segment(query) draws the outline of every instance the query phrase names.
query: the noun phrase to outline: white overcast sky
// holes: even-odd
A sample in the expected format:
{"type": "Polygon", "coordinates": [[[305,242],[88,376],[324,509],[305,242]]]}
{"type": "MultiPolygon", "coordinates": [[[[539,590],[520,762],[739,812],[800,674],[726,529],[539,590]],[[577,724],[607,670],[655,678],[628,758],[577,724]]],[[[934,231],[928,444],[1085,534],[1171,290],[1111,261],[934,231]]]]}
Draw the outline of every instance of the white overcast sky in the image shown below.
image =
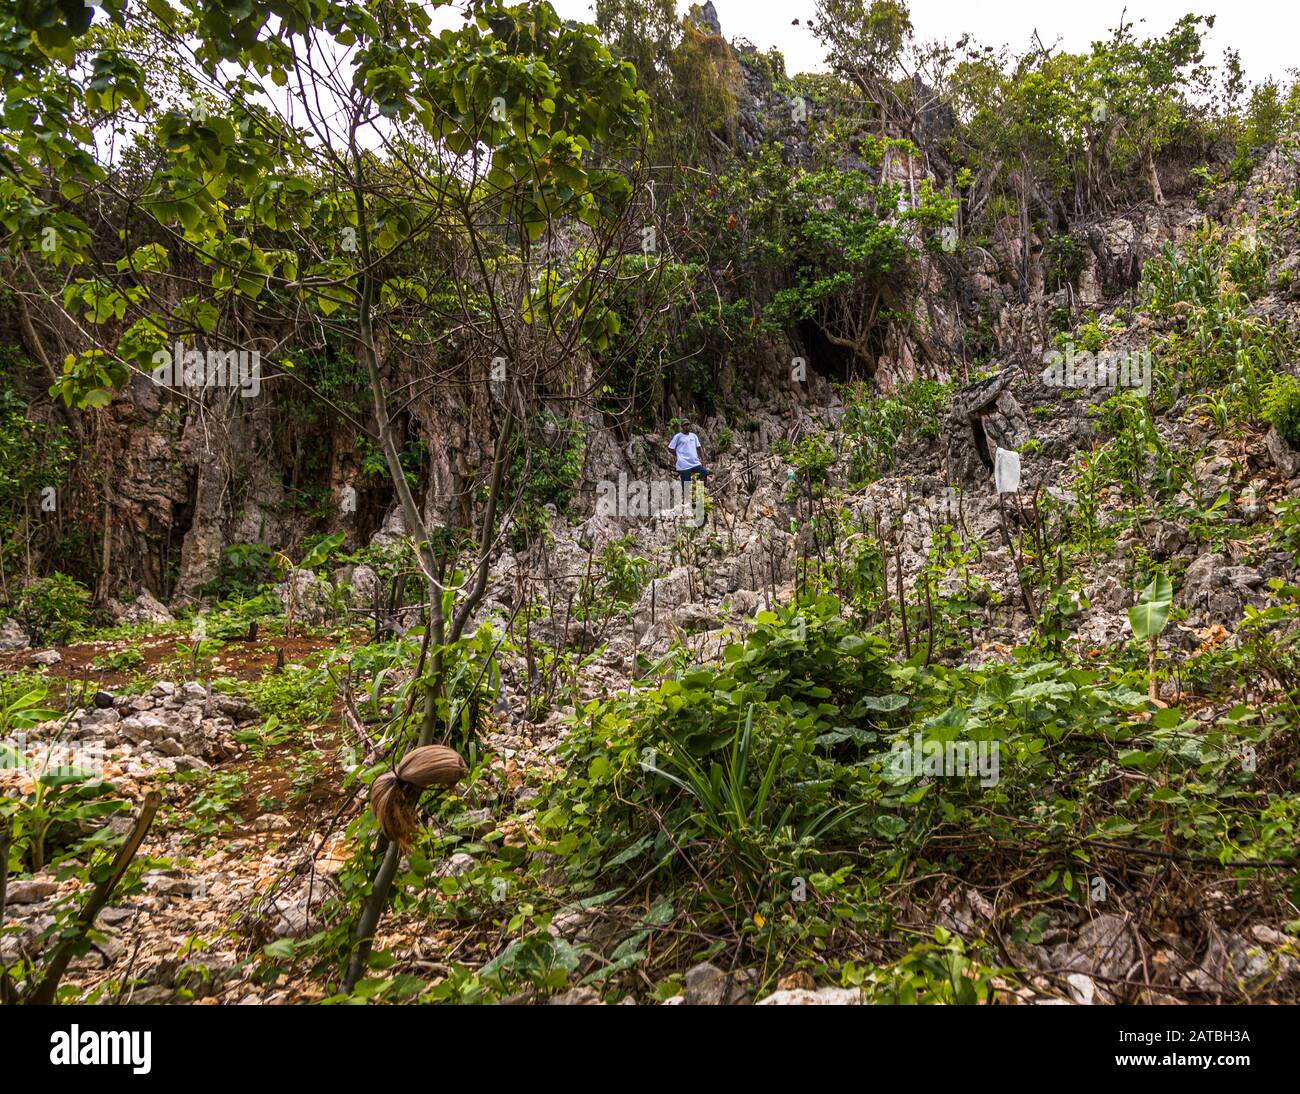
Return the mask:
{"type": "MultiPolygon", "coordinates": [[[[918,40],[955,40],[966,31],[982,44],[1011,46],[1021,53],[1031,44],[1035,28],[1046,45],[1058,40],[1062,49],[1081,52],[1115,25],[1125,8],[1139,38],[1164,34],[1182,14],[1215,14],[1216,23],[1206,42],[1206,59],[1217,64],[1228,46],[1239,50],[1248,78],[1254,83],[1268,76],[1281,80],[1300,62],[1300,1],[1288,0],[1140,0],[1126,4],[1119,0],[1089,0],[1084,4],[1019,0],[911,0],[910,8],[918,40]]],[[[822,68],[819,46],[804,26],[790,25],[796,17],[805,23],[815,8],[814,0],[714,0],[725,38],[745,37],[764,50],[775,45],[785,56],[789,74],[822,68]]],[[[594,22],[594,0],[551,0],[560,16],[594,22]]],[[[679,0],[678,13],[686,13],[690,0],[679,0]]]]}

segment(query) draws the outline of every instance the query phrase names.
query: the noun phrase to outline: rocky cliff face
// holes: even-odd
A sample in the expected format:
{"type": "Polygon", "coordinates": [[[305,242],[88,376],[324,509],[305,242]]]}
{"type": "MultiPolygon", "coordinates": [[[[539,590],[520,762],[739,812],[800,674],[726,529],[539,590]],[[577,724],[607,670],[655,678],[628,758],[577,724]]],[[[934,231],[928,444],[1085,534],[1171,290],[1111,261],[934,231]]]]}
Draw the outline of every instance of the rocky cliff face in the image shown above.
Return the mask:
{"type": "MultiPolygon", "coordinates": [[[[217,575],[223,549],[235,543],[258,543],[292,552],[308,533],[346,531],[350,548],[368,543],[390,501],[382,487],[372,486],[358,513],[339,505],[345,489],[359,481],[356,426],[331,412],[304,424],[274,384],[252,401],[228,394],[177,398],[140,376],[99,416],[96,460],[105,489],[100,516],[110,530],[103,570],[116,580],[107,596],[147,591],[165,600],[195,598],[217,575]],[[317,501],[310,509],[303,502],[304,490],[317,501]]],[[[1027,258],[1011,224],[987,246],[922,259],[922,287],[913,300],[913,321],[892,331],[876,382],[886,392],[919,375],[960,381],[970,373],[972,330],[986,338],[993,359],[1027,365],[1040,358],[1049,341],[1048,317],[1054,307],[1094,308],[1131,288],[1143,261],[1167,241],[1179,241],[1202,215],[1188,202],[1107,218],[1074,233],[1084,256],[1074,280],[1050,292],[1042,239],[1032,235],[1027,258]]],[[[790,383],[790,360],[808,352],[795,342],[772,343],[729,385],[742,393],[705,431],[744,419],[749,428],[736,433],[737,461],[763,460],[770,445],[834,416],[837,400],[814,359],[805,382],[790,383]]],[[[468,472],[484,457],[468,424],[475,413],[425,400],[407,407],[412,429],[431,459],[426,485],[430,501],[451,496],[457,470],[468,472]]],[[[589,467],[597,479],[644,473],[647,468],[614,456],[623,445],[591,421],[589,467]]],[[[788,521],[778,520],[771,529],[783,537],[788,521]]],[[[771,550],[763,547],[764,569],[771,569],[771,550]]]]}
{"type": "MultiPolygon", "coordinates": [[[[218,574],[223,550],[237,543],[257,543],[293,554],[308,534],[344,531],[350,550],[371,541],[394,501],[381,476],[364,479],[360,436],[369,415],[354,418],[328,407],[304,418],[289,377],[277,376],[255,400],[224,392],[166,393],[140,376],[92,424],[77,425],[93,471],[71,500],[75,517],[99,544],[94,569],[113,585],[95,590],[102,599],[145,591],[165,601],[197,599],[218,574]]],[[[884,338],[874,379],[885,394],[920,376],[967,384],[981,367],[1034,371],[1060,325],[1130,298],[1144,263],[1167,243],[1180,243],[1205,215],[1248,217],[1258,212],[1270,188],[1294,183],[1294,161],[1277,152],[1266,162],[1237,207],[1200,210],[1172,174],[1164,183],[1169,205],[1146,204],[1075,225],[1054,237],[1005,217],[986,239],[920,253],[917,288],[884,338]]],[[[788,516],[764,489],[780,493],[781,473],[766,454],[774,441],[834,426],[839,402],[824,377],[834,371],[794,335],[767,341],[744,367],[744,376],[721,376],[720,389],[738,394],[703,430],[707,443],[725,429],[734,436],[733,449],[719,460],[719,479],[732,489],[757,480],[760,499],[719,496],[720,510],[760,544],[739,566],[787,577],[792,558],[788,516]],[[808,360],[808,378],[792,384],[789,363],[800,356],[808,360]]],[[[403,415],[409,437],[423,451],[425,500],[431,510],[456,503],[460,481],[481,465],[484,405],[424,395],[415,382],[403,415]]],[[[744,43],[733,47],[745,80],[738,90],[735,141],[741,152],[776,138],[795,161],[809,157],[796,101],[776,87],[744,43]]],[[[644,457],[626,458],[623,443],[594,415],[588,422],[586,499],[578,509],[590,513],[595,481],[647,474],[644,457]]],[[[1028,427],[1023,404],[1033,396],[1012,386],[979,416],[994,443],[1013,448],[1037,438],[1049,452],[1059,447],[1055,436],[1028,427]]],[[[988,471],[958,409],[935,472],[969,484],[988,471]]],[[[937,177],[923,157],[891,156],[882,170],[908,187],[937,177]]],[[[28,346],[35,358],[56,360],[69,332],[59,332],[55,316],[37,317],[48,346],[28,346]]],[[[1260,305],[1280,323],[1291,317],[1300,278],[1291,278],[1292,289],[1260,305]]],[[[722,30],[710,3],[691,16],[703,32],[720,37],[722,30]]],[[[418,380],[422,363],[412,360],[402,366],[411,381],[418,380]]],[[[1075,419],[1066,428],[1077,442],[1087,425],[1075,419]]],[[[1281,260],[1281,273],[1300,265],[1295,253],[1281,260]]]]}
{"type": "MultiPolygon", "coordinates": [[[[963,385],[961,361],[943,352],[944,338],[932,338],[939,374],[958,382],[943,425],[904,451],[894,469],[863,488],[850,486],[854,440],[845,432],[841,399],[821,375],[793,386],[774,363],[755,393],[696,426],[710,470],[708,514],[695,514],[687,502],[654,515],[601,513],[596,501],[598,481],[665,482],[672,474],[665,436],[645,436],[626,446],[597,431],[591,438],[577,520],[552,519],[546,548],[500,557],[482,615],[504,622],[522,595],[548,603],[559,620],[604,548],[619,540],[649,561],[650,580],[624,616],[588,639],[587,649],[608,642],[583,681],[587,695],[624,687],[635,672],[636,655],[661,656],[675,640],[707,662],[758,609],[789,599],[799,567],[841,559],[860,535],[878,536],[885,585],[919,595],[924,573],[950,529],[978,549],[933,595],[963,601],[973,660],[1024,642],[1043,607],[1026,594],[1018,576],[1025,537],[1075,534],[1060,523],[1079,506],[1078,456],[1101,441],[1096,410],[1116,389],[1105,385],[1068,391],[1043,380],[1049,310],[1074,300],[1120,331],[1107,346],[1115,354],[1139,354],[1158,333],[1144,314],[1130,312],[1131,290],[1144,262],[1166,243],[1180,244],[1205,215],[1190,202],[1177,201],[1099,220],[1075,234],[1087,246],[1074,281],[1049,294],[1041,247],[1024,264],[1012,238],[965,256],[973,301],[993,314],[996,370],[991,377],[963,385]],[[790,478],[792,465],[772,445],[820,434],[836,449],[825,487],[844,491],[858,537],[826,533],[818,502],[790,478]],[[1020,491],[1000,499],[993,482],[992,457],[998,447],[1020,453],[1020,491]]],[[[1153,517],[1062,583],[1072,587],[1071,639],[1088,648],[1125,640],[1136,553],[1146,553],[1178,575],[1178,604],[1188,612],[1172,640],[1190,650],[1237,623],[1248,605],[1261,606],[1270,579],[1288,579],[1293,564],[1286,552],[1265,552],[1248,565],[1173,521],[1153,517]]],[[[1186,392],[1155,422],[1161,442],[1170,452],[1190,454],[1184,500],[1190,511],[1214,506],[1239,539],[1267,537],[1275,503],[1300,492],[1300,457],[1275,433],[1225,437],[1191,410],[1200,393],[1186,392]]],[[[1295,267],[1300,237],[1284,237],[1271,266],[1276,288],[1254,302],[1252,312],[1293,331],[1300,328],[1300,300],[1284,272],[1295,267]]],[[[1271,190],[1300,186],[1296,163],[1275,155],[1224,219],[1234,224],[1271,190]]],[[[940,315],[953,308],[936,263],[924,301],[940,315]]],[[[908,366],[892,374],[899,381],[924,373],[922,342],[907,342],[908,366]]],[[[1111,481],[1096,499],[1104,512],[1121,506],[1121,486],[1111,481]]]]}

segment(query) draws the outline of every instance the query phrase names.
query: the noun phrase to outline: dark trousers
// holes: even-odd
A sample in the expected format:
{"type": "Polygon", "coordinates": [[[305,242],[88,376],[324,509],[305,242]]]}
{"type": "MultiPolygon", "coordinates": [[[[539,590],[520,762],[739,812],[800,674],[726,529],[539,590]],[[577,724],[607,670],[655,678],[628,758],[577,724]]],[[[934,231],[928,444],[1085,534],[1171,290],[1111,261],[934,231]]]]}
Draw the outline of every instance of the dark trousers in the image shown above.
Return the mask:
{"type": "Polygon", "coordinates": [[[707,478],[710,472],[707,468],[701,465],[690,468],[678,470],[680,481],[685,484],[691,481],[694,477],[707,478]]]}

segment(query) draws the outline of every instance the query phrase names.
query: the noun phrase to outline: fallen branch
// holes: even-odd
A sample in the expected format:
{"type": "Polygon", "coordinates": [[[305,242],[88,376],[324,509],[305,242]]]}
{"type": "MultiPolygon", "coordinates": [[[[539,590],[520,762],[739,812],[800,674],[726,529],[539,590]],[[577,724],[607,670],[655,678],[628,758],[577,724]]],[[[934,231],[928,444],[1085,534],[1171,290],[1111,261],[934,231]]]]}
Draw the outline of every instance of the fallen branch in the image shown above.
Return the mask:
{"type": "Polygon", "coordinates": [[[382,755],[380,748],[370,735],[361,718],[351,690],[351,665],[349,664],[341,686],[335,681],[336,687],[342,699],[344,720],[349,729],[360,744],[363,752],[363,766],[369,767],[378,762],[382,755]]]}

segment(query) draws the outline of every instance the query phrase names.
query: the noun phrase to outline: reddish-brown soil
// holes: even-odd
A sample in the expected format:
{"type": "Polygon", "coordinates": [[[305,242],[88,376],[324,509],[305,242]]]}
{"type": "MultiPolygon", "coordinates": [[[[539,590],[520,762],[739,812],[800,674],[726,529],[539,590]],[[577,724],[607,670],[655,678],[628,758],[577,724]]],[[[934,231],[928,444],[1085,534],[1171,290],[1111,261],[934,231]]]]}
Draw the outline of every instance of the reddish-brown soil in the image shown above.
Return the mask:
{"type": "MultiPolygon", "coordinates": [[[[166,675],[159,667],[162,663],[177,656],[179,646],[185,642],[184,636],[165,636],[136,639],[90,642],[51,647],[60,653],[62,661],[44,670],[48,677],[85,683],[87,691],[99,688],[111,689],[143,676],[162,678],[166,675]],[[118,672],[95,669],[92,664],[96,659],[129,648],[138,648],[145,661],[129,671],[118,672]]],[[[311,655],[335,646],[338,639],[327,636],[307,636],[291,638],[268,636],[252,642],[230,641],[225,643],[212,659],[216,675],[248,680],[256,679],[276,665],[281,650],[284,665],[305,663],[311,655]]],[[[33,650],[0,653],[0,673],[30,670],[29,658],[33,650]]]]}

